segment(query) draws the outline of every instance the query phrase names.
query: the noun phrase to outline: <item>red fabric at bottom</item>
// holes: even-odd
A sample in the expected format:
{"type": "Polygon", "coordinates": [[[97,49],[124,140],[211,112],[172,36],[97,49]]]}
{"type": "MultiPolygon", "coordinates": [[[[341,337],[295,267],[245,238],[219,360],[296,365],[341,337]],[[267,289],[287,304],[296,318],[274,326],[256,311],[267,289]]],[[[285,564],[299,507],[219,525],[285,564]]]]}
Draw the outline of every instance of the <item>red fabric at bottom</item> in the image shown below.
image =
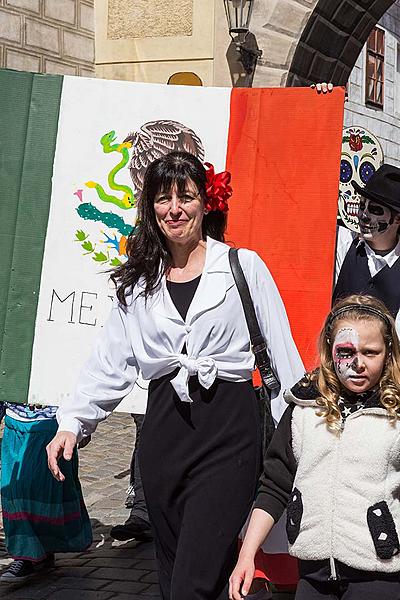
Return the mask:
{"type": "Polygon", "coordinates": [[[291,586],[291,585],[296,586],[299,578],[298,567],[298,560],[288,554],[267,554],[260,550],[259,550],[255,558],[255,569],[256,567],[254,578],[261,578],[270,581],[276,585],[291,586]]]}

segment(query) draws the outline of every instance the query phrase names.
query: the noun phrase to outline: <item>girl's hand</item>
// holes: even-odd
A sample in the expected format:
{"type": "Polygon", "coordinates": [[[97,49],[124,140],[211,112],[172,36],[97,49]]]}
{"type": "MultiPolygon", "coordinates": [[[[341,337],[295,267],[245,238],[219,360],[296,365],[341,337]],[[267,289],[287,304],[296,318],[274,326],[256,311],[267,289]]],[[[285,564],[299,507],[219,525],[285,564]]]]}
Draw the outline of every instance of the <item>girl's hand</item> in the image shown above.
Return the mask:
{"type": "Polygon", "coordinates": [[[255,568],[255,563],[254,561],[257,551],[270,532],[274,524],[274,519],[269,513],[259,508],[255,508],[252,513],[248,527],[239,556],[237,564],[229,580],[229,596],[230,600],[239,600],[248,594],[254,576],[255,568]]]}
{"type": "Polygon", "coordinates": [[[255,569],[254,559],[239,556],[238,562],[229,580],[229,600],[241,600],[242,597],[247,595],[253,580],[255,569]]]}

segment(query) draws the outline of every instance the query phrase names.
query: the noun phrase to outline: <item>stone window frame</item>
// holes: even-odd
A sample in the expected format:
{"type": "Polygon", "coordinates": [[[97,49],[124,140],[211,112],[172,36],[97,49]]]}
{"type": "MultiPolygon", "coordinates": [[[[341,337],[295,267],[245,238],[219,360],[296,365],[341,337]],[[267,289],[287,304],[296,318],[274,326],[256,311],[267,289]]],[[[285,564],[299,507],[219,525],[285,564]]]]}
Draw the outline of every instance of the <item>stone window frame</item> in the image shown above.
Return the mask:
{"type": "Polygon", "coordinates": [[[374,27],[369,36],[366,45],[366,60],[365,89],[365,105],[372,106],[383,110],[384,100],[384,91],[385,45],[385,30],[379,27],[374,27]],[[372,67],[372,70],[369,70],[369,63],[372,67]],[[380,94],[377,90],[380,84],[380,94]],[[369,87],[372,81],[372,88],[369,87]],[[380,69],[380,75],[378,72],[380,69]]]}

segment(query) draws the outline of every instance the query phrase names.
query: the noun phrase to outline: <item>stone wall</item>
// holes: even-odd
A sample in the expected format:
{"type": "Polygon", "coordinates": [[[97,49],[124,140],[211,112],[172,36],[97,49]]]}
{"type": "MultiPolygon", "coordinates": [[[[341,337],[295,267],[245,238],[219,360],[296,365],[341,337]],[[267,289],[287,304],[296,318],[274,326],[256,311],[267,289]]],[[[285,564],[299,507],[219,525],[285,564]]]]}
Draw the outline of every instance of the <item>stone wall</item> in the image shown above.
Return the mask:
{"type": "Polygon", "coordinates": [[[94,0],[0,0],[0,67],[12,69],[55,74],[94,76],[94,0]]]}
{"type": "Polygon", "coordinates": [[[372,29],[379,20],[393,4],[393,0],[319,0],[315,8],[302,32],[292,60],[286,84],[291,86],[306,85],[316,81],[331,81],[336,85],[346,85],[351,71],[372,29]]]}
{"type": "Polygon", "coordinates": [[[252,87],[264,87],[285,85],[288,72],[297,44],[304,29],[318,0],[256,0],[253,11],[250,30],[255,34],[259,47],[263,52],[262,56],[258,63],[252,87]]]}
{"type": "Polygon", "coordinates": [[[365,46],[353,69],[349,80],[348,89],[349,98],[345,105],[345,111],[344,122],[345,126],[358,126],[365,127],[378,138],[382,146],[385,161],[400,167],[400,91],[399,87],[400,81],[400,63],[398,59],[400,32],[400,0],[398,0],[387,12],[378,24],[385,29],[384,101],[383,110],[365,105],[365,87],[366,53],[365,46]]]}
{"type": "MultiPolygon", "coordinates": [[[[231,81],[226,55],[230,42],[223,6],[223,0],[173,0],[169,3],[152,0],[96,0],[96,72],[99,77],[129,79],[165,83],[174,72],[174,62],[178,70],[194,71],[206,85],[229,86],[231,81]],[[180,10],[172,10],[160,21],[167,5],[180,10]]],[[[333,81],[337,84],[344,84],[371,29],[394,0],[255,0],[250,27],[262,52],[256,68],[253,87],[295,85],[307,85],[312,81],[333,81]]]]}
{"type": "MultiPolygon", "coordinates": [[[[226,58],[226,54],[230,41],[222,0],[172,0],[168,3],[154,0],[96,0],[96,72],[99,77],[131,79],[164,83],[174,71],[173,61],[179,62],[179,69],[196,72],[206,85],[227,86],[232,85],[226,58]]],[[[296,46],[306,24],[319,0],[255,0],[250,28],[264,54],[258,63],[253,86],[275,86],[284,85],[296,46]]]]}

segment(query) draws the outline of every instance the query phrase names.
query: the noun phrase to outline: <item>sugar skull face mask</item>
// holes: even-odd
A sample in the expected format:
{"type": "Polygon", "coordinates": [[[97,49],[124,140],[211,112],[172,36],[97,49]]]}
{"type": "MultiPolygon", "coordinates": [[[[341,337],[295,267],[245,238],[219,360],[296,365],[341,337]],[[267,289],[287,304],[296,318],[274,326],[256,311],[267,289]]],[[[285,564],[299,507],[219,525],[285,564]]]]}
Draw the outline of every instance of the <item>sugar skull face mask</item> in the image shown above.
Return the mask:
{"type": "Polygon", "coordinates": [[[361,197],[360,200],[358,212],[359,225],[362,238],[366,240],[376,238],[387,230],[389,226],[393,223],[393,215],[391,209],[373,200],[367,198],[361,197]]]}
{"type": "Polygon", "coordinates": [[[386,344],[382,330],[382,323],[377,320],[371,320],[345,321],[335,334],[332,346],[332,357],[335,373],[343,388],[358,394],[374,388],[380,380],[387,358],[386,344]]]}
{"type": "Polygon", "coordinates": [[[383,153],[379,142],[376,137],[367,130],[356,127],[351,127],[343,129],[342,147],[339,188],[338,217],[346,227],[360,234],[358,215],[358,208],[360,197],[353,187],[352,181],[357,182],[361,187],[365,186],[369,179],[381,165],[383,161],[383,153]]]}

